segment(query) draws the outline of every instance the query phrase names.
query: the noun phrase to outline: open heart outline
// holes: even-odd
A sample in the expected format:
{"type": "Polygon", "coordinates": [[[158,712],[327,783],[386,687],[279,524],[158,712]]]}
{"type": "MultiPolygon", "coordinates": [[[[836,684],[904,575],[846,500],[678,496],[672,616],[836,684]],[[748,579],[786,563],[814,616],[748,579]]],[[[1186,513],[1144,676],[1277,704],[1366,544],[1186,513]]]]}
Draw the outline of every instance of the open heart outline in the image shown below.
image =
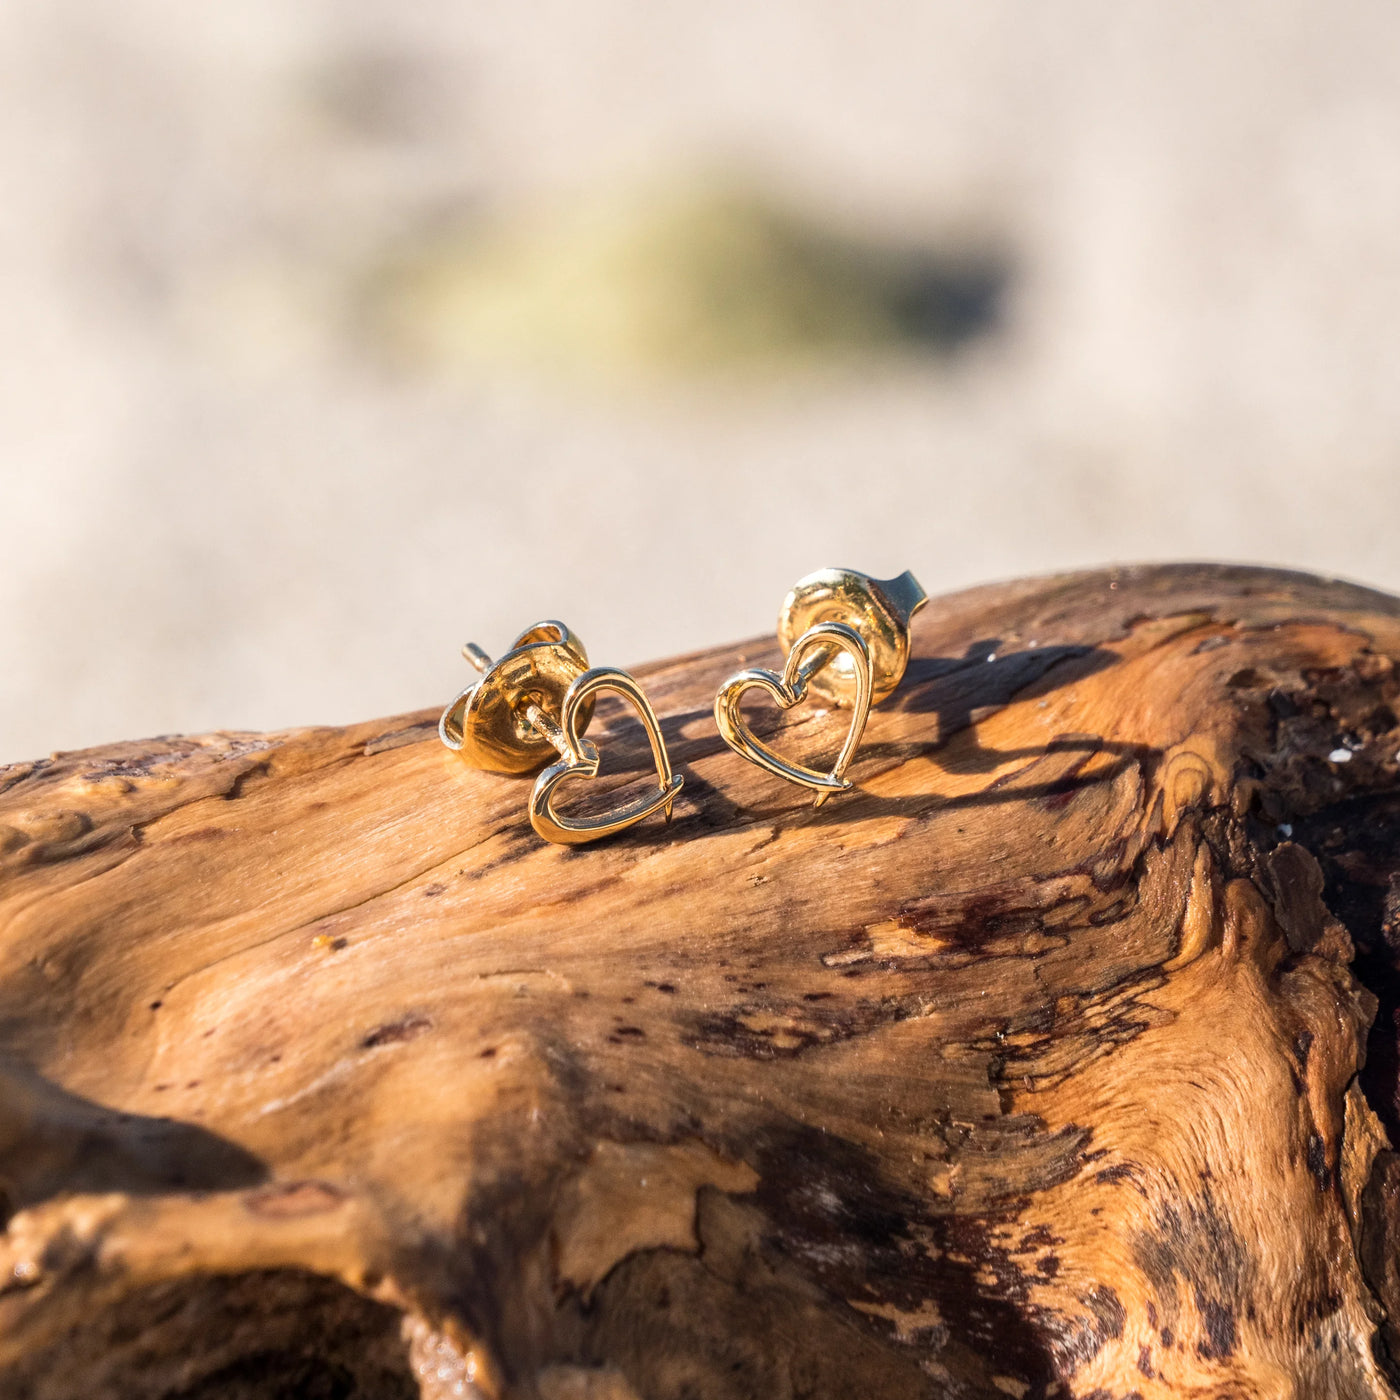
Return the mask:
{"type": "Polygon", "coordinates": [[[850,790],[853,784],[843,776],[862,738],[871,706],[872,670],[868,644],[855,629],[838,622],[824,622],[807,629],[791,648],[783,674],[760,668],[751,668],[733,675],[721,686],[715,701],[715,720],[725,742],[740,755],[780,777],[816,790],[815,806],[820,806],[835,792],[850,790]],[[825,649],[828,662],[833,647],[846,652],[851,658],[855,682],[852,720],[843,746],[832,768],[826,773],[790,762],[754,736],[741,714],[740,704],[745,691],[763,689],[786,711],[806,698],[809,677],[816,666],[804,670],[803,661],[819,647],[825,649]]]}
{"type": "Polygon", "coordinates": [[[601,666],[576,677],[565,694],[560,721],[565,752],[563,758],[540,773],[533,788],[529,809],[532,826],[543,839],[556,843],[579,844],[619,832],[662,809],[669,823],[675,797],[683,785],[683,776],[674,776],[655,713],[636,681],[626,672],[601,666]],[[657,791],[597,816],[573,819],[561,816],[554,806],[559,787],[570,780],[590,780],[598,775],[600,759],[595,745],[578,734],[579,712],[592,697],[602,691],[612,691],[630,702],[637,712],[649,739],[658,782],[657,791]]]}

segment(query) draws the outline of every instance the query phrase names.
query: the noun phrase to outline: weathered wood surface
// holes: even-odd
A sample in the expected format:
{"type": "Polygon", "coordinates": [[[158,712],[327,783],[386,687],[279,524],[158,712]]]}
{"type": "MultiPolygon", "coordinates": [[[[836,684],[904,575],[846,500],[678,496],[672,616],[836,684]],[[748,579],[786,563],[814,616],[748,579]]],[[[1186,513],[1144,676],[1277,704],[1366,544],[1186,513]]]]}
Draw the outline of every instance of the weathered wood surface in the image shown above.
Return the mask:
{"type": "MultiPolygon", "coordinates": [[[[1400,1353],[1400,1160],[1395,1155],[1400,930],[1399,601],[1347,585],[1269,571],[1182,566],[1000,585],[934,601],[916,620],[915,658],[902,689],[874,714],[852,773],[861,790],[822,809],[723,749],[709,715],[716,684],[739,664],[773,658],[772,645],[718,651],[641,669],[686,786],[670,829],[650,822],[607,844],[570,850],[540,844],[524,815],[529,781],[466,771],[436,741],[429,712],[356,727],[129,743],[0,770],[0,1171],[9,1226],[0,1243],[0,1395],[18,1400],[501,1396],[569,1400],[874,1397],[1390,1396],[1400,1353]]],[[[607,768],[647,767],[639,731],[606,704],[595,727],[607,768]]],[[[810,716],[784,734],[796,754],[839,743],[839,716],[810,716]]]]}

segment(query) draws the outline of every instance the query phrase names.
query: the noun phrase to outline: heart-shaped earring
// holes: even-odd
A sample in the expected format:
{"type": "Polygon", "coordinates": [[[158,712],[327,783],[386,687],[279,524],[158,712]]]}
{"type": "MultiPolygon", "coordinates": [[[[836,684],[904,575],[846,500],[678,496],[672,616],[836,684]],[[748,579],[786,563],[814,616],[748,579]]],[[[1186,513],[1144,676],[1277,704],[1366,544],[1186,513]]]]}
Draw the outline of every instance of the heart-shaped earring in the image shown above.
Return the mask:
{"type": "Polygon", "coordinates": [[[613,668],[590,668],[582,642],[562,623],[546,620],[524,631],[498,663],[471,642],[462,647],[464,656],[483,673],[480,680],[460,693],[443,713],[438,727],[442,742],[475,768],[514,773],[531,771],[556,752],[560,760],[538,775],[529,805],[531,824],[544,840],[565,844],[582,844],[623,830],[662,809],[668,822],[684,778],[674,776],[655,713],[632,675],[613,668]],[[598,748],[582,736],[592,719],[595,696],[602,691],[615,692],[632,702],[647,734],[657,775],[657,791],[593,817],[568,819],[554,809],[555,792],[566,779],[592,779],[599,771],[598,748]]]}
{"type": "Polygon", "coordinates": [[[741,671],[722,683],[715,700],[715,719],[722,737],[742,757],[787,780],[816,790],[815,805],[820,806],[835,792],[848,790],[854,785],[843,776],[862,738],[870,708],[893,692],[903,675],[910,655],[910,621],[928,597],[910,571],[884,582],[848,569],[826,569],[803,578],[784,599],[777,632],[788,658],[782,675],[759,667],[741,671]],[[833,766],[826,773],[788,761],[754,736],[739,710],[745,691],[763,689],[786,711],[802,701],[810,690],[833,706],[851,708],[852,716],[846,739],[833,766]]]}

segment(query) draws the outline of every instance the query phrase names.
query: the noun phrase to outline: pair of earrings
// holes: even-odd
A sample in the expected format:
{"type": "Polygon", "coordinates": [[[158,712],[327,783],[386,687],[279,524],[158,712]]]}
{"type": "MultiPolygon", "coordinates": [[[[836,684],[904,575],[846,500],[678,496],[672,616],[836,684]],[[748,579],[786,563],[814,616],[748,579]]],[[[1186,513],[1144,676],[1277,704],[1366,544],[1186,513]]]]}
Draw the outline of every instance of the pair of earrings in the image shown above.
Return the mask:
{"type": "MultiPolygon", "coordinates": [[[[616,833],[661,810],[668,822],[684,778],[674,775],[656,716],[642,689],[628,672],[608,667],[590,668],[583,643],[560,621],[544,621],[523,632],[496,663],[472,642],[463,646],[463,654],[483,675],[448,705],[438,725],[441,741],[473,767],[505,773],[528,773],[556,754],[558,759],[538,774],[528,806],[536,833],[549,842],[578,844],[616,833]],[[603,692],[617,693],[633,705],[648,737],[657,778],[657,789],[603,814],[572,818],[561,815],[555,805],[560,788],[568,782],[595,778],[599,770],[599,750],[583,736],[591,721],[596,697],[603,692]]],[[[911,618],[928,598],[911,572],[884,582],[847,569],[825,569],[802,579],[784,599],[777,634],[788,658],[782,674],[758,667],[740,671],[721,684],[713,707],[717,726],[728,747],[768,772],[816,791],[815,805],[854,785],[843,776],[862,738],[870,708],[887,697],[901,681],[909,659],[911,618]],[[850,728],[836,761],[826,773],[788,761],[752,733],[739,708],[745,692],[765,691],[785,711],[813,692],[833,706],[852,709],[850,728]]]]}

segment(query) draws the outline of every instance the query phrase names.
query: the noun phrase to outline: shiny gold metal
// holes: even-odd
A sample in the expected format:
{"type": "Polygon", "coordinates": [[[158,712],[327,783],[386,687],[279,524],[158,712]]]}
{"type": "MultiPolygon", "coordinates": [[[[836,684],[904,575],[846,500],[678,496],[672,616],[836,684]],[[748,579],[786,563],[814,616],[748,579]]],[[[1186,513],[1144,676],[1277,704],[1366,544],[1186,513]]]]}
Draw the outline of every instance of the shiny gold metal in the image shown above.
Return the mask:
{"type": "MultiPolygon", "coordinates": [[[[909,660],[911,619],[928,601],[925,591],[909,570],[891,580],[876,580],[851,569],[823,569],[800,580],[785,598],[779,618],[778,637],[785,651],[791,651],[796,639],[819,622],[840,622],[856,630],[865,641],[870,657],[872,676],[871,705],[877,705],[891,694],[902,678],[909,660]]],[[[846,705],[853,664],[844,656],[835,656],[829,666],[815,669],[810,679],[811,689],[833,705],[846,705]]]]}
{"type": "MultiPolygon", "coordinates": [[[[462,691],[443,712],[438,734],[447,747],[459,752],[471,767],[514,774],[532,771],[555,755],[548,727],[537,720],[560,714],[568,687],[590,668],[583,642],[561,621],[542,621],[521,633],[498,663],[473,643],[465,643],[461,653],[482,674],[481,679],[462,691]],[[528,713],[533,706],[541,715],[528,713]]],[[[579,733],[585,731],[592,715],[592,705],[580,718],[579,733]]]]}
{"type": "Polygon", "coordinates": [[[564,698],[558,748],[562,760],[543,771],[536,780],[529,807],[532,826],[541,837],[552,842],[575,844],[590,841],[625,829],[662,809],[669,824],[674,800],[683,785],[683,778],[673,774],[655,713],[635,679],[625,672],[611,668],[594,668],[574,681],[564,698]],[[596,778],[600,766],[597,747],[579,735],[583,714],[591,714],[594,694],[609,690],[632,702],[648,736],[657,778],[657,791],[597,816],[571,820],[558,814],[554,806],[556,791],[567,780],[596,778]]]}
{"type": "Polygon", "coordinates": [[[673,775],[656,716],[636,681],[627,673],[611,668],[590,668],[583,644],[563,623],[546,620],[524,631],[498,663],[470,641],[462,649],[463,655],[484,675],[454,698],[441,716],[438,735],[471,766],[499,772],[524,773],[538,767],[556,753],[560,760],[538,776],[529,806],[532,827],[546,840],[570,845],[593,840],[623,830],[662,808],[669,823],[675,796],[684,780],[673,775]],[[658,777],[657,792],[596,816],[572,821],[554,809],[555,790],[567,779],[592,779],[600,767],[597,747],[582,737],[593,717],[595,696],[601,691],[614,691],[633,703],[647,732],[658,777]]]}
{"type": "Polygon", "coordinates": [[[910,571],[883,582],[848,569],[825,569],[800,580],[784,601],[777,632],[788,658],[783,675],[760,667],[741,671],[724,682],[715,699],[715,720],[725,742],[742,756],[784,779],[816,790],[815,805],[819,807],[835,792],[848,790],[854,785],[843,776],[863,735],[870,708],[891,694],[904,674],[909,659],[911,619],[928,597],[910,571]],[[851,725],[833,768],[824,773],[786,760],[752,734],[740,711],[742,696],[750,689],[763,689],[786,711],[812,692],[832,705],[852,708],[851,725]]]}

